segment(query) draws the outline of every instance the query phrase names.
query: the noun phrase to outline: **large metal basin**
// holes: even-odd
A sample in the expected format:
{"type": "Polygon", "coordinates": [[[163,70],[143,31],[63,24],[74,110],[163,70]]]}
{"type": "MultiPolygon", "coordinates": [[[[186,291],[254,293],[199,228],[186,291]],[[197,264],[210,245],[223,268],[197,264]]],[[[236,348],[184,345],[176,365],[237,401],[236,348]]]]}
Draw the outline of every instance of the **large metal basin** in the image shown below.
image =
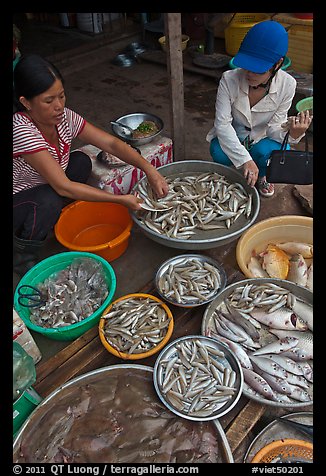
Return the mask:
{"type": "MultiPolygon", "coordinates": [[[[116,442],[116,438],[124,438],[126,447],[133,447],[135,438],[123,427],[119,427],[117,417],[121,423],[123,419],[122,412],[113,409],[114,395],[116,391],[114,384],[114,376],[124,377],[126,386],[138,382],[138,386],[143,383],[143,389],[134,403],[135,404],[147,401],[150,410],[150,403],[156,406],[157,417],[160,413],[159,409],[160,401],[152,383],[153,368],[148,366],[133,364],[115,364],[109,366],[96,369],[72,379],[56,389],[42,401],[25,422],[15,437],[13,444],[13,462],[18,463],[34,463],[45,462],[44,457],[51,458],[55,461],[55,453],[61,448],[72,456],[74,452],[69,452],[69,448],[72,443],[71,438],[69,443],[69,432],[75,430],[71,427],[76,424],[79,430],[80,441],[84,442],[75,456],[79,462],[85,460],[89,463],[99,463],[115,457],[110,452],[110,440],[113,446],[116,442]],[[97,415],[98,420],[94,422],[95,401],[103,412],[102,419],[97,415]],[[91,444],[93,440],[101,443],[106,442],[107,447],[100,447],[96,455],[96,449],[92,449],[91,444]],[[49,418],[53,417],[53,411],[57,412],[58,418],[54,418],[53,425],[49,423],[49,418]],[[92,455],[85,451],[87,437],[92,455]]],[[[223,428],[218,419],[211,421],[213,434],[216,430],[216,438],[218,445],[218,462],[225,463],[234,463],[233,456],[223,428]]],[[[124,408],[129,417],[140,418],[140,414],[128,398],[128,393],[121,387],[118,405],[124,408]]],[[[164,435],[164,428],[153,425],[153,440],[164,435]]],[[[184,425],[180,417],[171,415],[171,422],[167,428],[178,425],[184,425]]],[[[198,444],[201,444],[201,434],[204,434],[206,426],[201,427],[196,423],[199,427],[198,432],[198,444]]],[[[153,413],[144,414],[144,421],[148,417],[154,419],[153,413]]],[[[110,459],[111,463],[121,463],[125,460],[110,459]]],[[[139,439],[139,448],[147,443],[139,439]]],[[[131,455],[127,455],[126,464],[131,462],[131,455]]]]}
{"type": "MultiPolygon", "coordinates": [[[[198,229],[191,239],[177,239],[158,234],[147,227],[140,221],[135,212],[131,214],[133,220],[141,229],[146,236],[155,241],[163,245],[174,248],[190,250],[196,250],[209,249],[224,245],[233,241],[240,237],[244,231],[250,227],[255,221],[258,215],[260,207],[260,202],[259,195],[256,188],[251,188],[247,183],[245,179],[236,169],[218,164],[214,162],[193,160],[194,161],[179,161],[158,168],[159,172],[166,177],[176,176],[180,177],[189,175],[195,172],[203,173],[208,172],[214,172],[224,175],[228,181],[240,183],[245,189],[249,193],[253,196],[251,213],[248,219],[242,216],[228,229],[221,229],[205,231],[198,229]]],[[[144,176],[141,181],[148,180],[144,176]]]]}

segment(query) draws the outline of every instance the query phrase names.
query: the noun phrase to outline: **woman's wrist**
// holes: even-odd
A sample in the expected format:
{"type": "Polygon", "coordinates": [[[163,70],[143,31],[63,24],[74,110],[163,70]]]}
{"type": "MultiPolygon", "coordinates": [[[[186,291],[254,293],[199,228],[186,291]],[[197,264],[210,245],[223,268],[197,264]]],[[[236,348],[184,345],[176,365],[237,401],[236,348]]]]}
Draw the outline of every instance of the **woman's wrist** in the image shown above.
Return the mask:
{"type": "Polygon", "coordinates": [[[296,140],[303,137],[305,133],[306,132],[291,132],[290,130],[289,135],[293,140],[296,140]]]}

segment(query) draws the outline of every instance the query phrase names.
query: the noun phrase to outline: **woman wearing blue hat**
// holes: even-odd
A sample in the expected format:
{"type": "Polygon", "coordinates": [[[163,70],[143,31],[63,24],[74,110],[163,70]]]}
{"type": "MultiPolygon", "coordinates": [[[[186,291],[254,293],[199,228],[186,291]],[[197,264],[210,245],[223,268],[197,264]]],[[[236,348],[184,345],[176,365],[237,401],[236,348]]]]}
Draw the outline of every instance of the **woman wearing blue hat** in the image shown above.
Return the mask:
{"type": "Polygon", "coordinates": [[[237,69],[229,70],[222,75],[216,97],[214,126],[205,137],[210,144],[210,153],[214,161],[224,165],[233,166],[241,170],[249,185],[253,187],[257,185],[261,195],[268,197],[274,195],[274,185],[266,182],[266,163],[272,151],[280,148],[286,132],[284,124],[288,123],[289,135],[289,144],[297,144],[304,135],[310,124],[312,119],[308,111],[302,112],[296,117],[287,117],[296,89],[296,80],[281,68],[288,49],[288,34],[284,27],[276,21],[268,20],[256,24],[248,32],[242,42],[238,52],[234,58],[233,62],[237,69]]]}

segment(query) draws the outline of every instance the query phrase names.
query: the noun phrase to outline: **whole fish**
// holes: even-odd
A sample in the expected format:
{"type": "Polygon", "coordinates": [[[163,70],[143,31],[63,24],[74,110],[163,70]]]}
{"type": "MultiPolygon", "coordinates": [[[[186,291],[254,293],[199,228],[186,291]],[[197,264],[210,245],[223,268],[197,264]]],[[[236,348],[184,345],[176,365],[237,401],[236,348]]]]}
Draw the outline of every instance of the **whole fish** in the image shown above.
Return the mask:
{"type": "MultiPolygon", "coordinates": [[[[293,336],[287,336],[286,334],[286,336],[268,344],[262,347],[258,350],[252,353],[252,355],[261,355],[271,353],[275,353],[277,354],[288,350],[293,348],[298,345],[299,339],[293,336]]],[[[274,331],[270,328],[270,332],[274,331]]],[[[281,332],[288,332],[286,331],[278,331],[281,332]]],[[[297,333],[300,334],[302,333],[297,333]]]]}
{"type": "Polygon", "coordinates": [[[229,346],[229,347],[234,353],[238,359],[242,368],[244,368],[253,369],[252,364],[246,352],[242,347],[241,345],[235,342],[221,336],[212,333],[211,336],[212,337],[223,342],[229,346]]]}
{"type": "Polygon", "coordinates": [[[282,367],[279,365],[274,361],[263,356],[259,356],[249,355],[250,360],[254,363],[254,368],[257,367],[264,372],[266,372],[276,377],[282,378],[286,378],[288,375],[287,371],[282,367]]]}
{"type": "Polygon", "coordinates": [[[308,271],[307,265],[302,255],[298,253],[292,256],[289,262],[289,271],[287,275],[286,279],[299,285],[305,287],[307,283],[307,269],[308,271]]]}
{"type": "Polygon", "coordinates": [[[262,254],[263,260],[263,269],[267,272],[269,276],[273,278],[286,279],[289,269],[289,258],[287,254],[283,250],[279,249],[276,245],[269,244],[266,249],[262,254]]]}
{"type": "Polygon", "coordinates": [[[304,377],[310,382],[313,382],[313,369],[311,365],[307,362],[300,362],[300,366],[302,369],[304,377]]]}
{"type": "Polygon", "coordinates": [[[227,326],[220,320],[220,315],[215,312],[213,315],[213,320],[216,331],[218,334],[226,338],[235,342],[242,342],[246,339],[245,338],[236,334],[227,326]]]}
{"type": "Polygon", "coordinates": [[[305,390],[308,390],[310,387],[310,385],[308,381],[302,376],[297,375],[290,373],[289,372],[287,379],[288,383],[294,386],[295,387],[299,387],[305,390]]]}
{"type": "Polygon", "coordinates": [[[311,360],[313,357],[304,350],[303,349],[298,347],[295,347],[281,354],[284,356],[287,356],[296,361],[302,363],[302,362],[306,362],[307,360],[311,360]]]}
{"type": "Polygon", "coordinates": [[[220,321],[223,323],[233,332],[244,339],[242,343],[242,345],[243,345],[250,348],[260,348],[260,344],[258,342],[254,342],[253,340],[244,329],[243,327],[232,321],[228,320],[225,316],[225,314],[221,312],[219,316],[220,321]]]}
{"type": "Polygon", "coordinates": [[[303,402],[310,402],[312,399],[308,392],[302,388],[297,387],[294,384],[291,392],[289,396],[290,397],[296,400],[303,402]]]}
{"type": "Polygon", "coordinates": [[[251,256],[250,260],[247,265],[247,267],[249,271],[252,275],[254,277],[269,277],[268,273],[262,268],[262,265],[258,258],[254,256],[251,256]]]}
{"type": "Polygon", "coordinates": [[[252,339],[254,341],[258,341],[260,337],[260,334],[258,330],[248,319],[248,318],[243,316],[237,309],[232,306],[226,301],[224,301],[224,303],[228,311],[228,314],[224,314],[226,318],[241,326],[247,333],[252,339]]]}
{"type": "Polygon", "coordinates": [[[305,322],[310,330],[313,331],[313,307],[297,298],[296,296],[292,295],[291,303],[290,306],[292,310],[301,320],[305,322]]]}
{"type": "Polygon", "coordinates": [[[291,255],[297,254],[301,254],[304,258],[312,258],[313,254],[313,245],[311,245],[307,243],[293,242],[294,241],[290,242],[278,243],[277,246],[282,250],[291,255]]]}
{"type": "MultiPolygon", "coordinates": [[[[313,334],[309,331],[300,332],[294,331],[290,331],[275,329],[269,329],[270,332],[278,337],[279,339],[294,338],[298,340],[297,344],[293,348],[293,349],[297,348],[306,355],[306,360],[313,359],[313,334]]],[[[285,351],[290,349],[284,349],[285,351]]]]}
{"type": "Polygon", "coordinates": [[[275,400],[274,392],[266,380],[258,374],[252,370],[250,369],[243,368],[243,373],[245,381],[250,387],[261,395],[265,398],[272,400],[275,400]]]}
{"type": "Polygon", "coordinates": [[[281,354],[265,354],[266,358],[268,358],[275,362],[289,372],[298,375],[304,375],[304,372],[302,366],[292,359],[288,357],[285,357],[281,354]]]}
{"type": "Polygon", "coordinates": [[[303,331],[308,329],[307,324],[300,319],[291,309],[284,307],[281,308],[269,313],[263,310],[259,309],[254,309],[250,314],[261,323],[269,327],[277,329],[292,330],[303,331]]]}
{"type": "Polygon", "coordinates": [[[292,390],[286,379],[280,378],[263,371],[262,373],[261,371],[261,376],[269,383],[272,389],[276,392],[281,393],[289,396],[292,390]]]}

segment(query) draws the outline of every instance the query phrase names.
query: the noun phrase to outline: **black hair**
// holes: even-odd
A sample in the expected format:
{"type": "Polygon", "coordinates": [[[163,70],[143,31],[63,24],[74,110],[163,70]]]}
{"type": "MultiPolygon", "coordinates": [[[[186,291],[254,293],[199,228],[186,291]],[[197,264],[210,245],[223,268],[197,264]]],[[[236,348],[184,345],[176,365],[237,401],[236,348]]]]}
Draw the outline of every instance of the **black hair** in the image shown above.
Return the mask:
{"type": "Polygon", "coordinates": [[[29,54],[21,57],[16,65],[13,73],[14,87],[14,100],[16,109],[21,111],[25,109],[19,100],[19,97],[23,96],[29,100],[43,93],[49,89],[58,78],[63,84],[63,77],[57,68],[50,62],[39,55],[35,54],[29,54]]]}

